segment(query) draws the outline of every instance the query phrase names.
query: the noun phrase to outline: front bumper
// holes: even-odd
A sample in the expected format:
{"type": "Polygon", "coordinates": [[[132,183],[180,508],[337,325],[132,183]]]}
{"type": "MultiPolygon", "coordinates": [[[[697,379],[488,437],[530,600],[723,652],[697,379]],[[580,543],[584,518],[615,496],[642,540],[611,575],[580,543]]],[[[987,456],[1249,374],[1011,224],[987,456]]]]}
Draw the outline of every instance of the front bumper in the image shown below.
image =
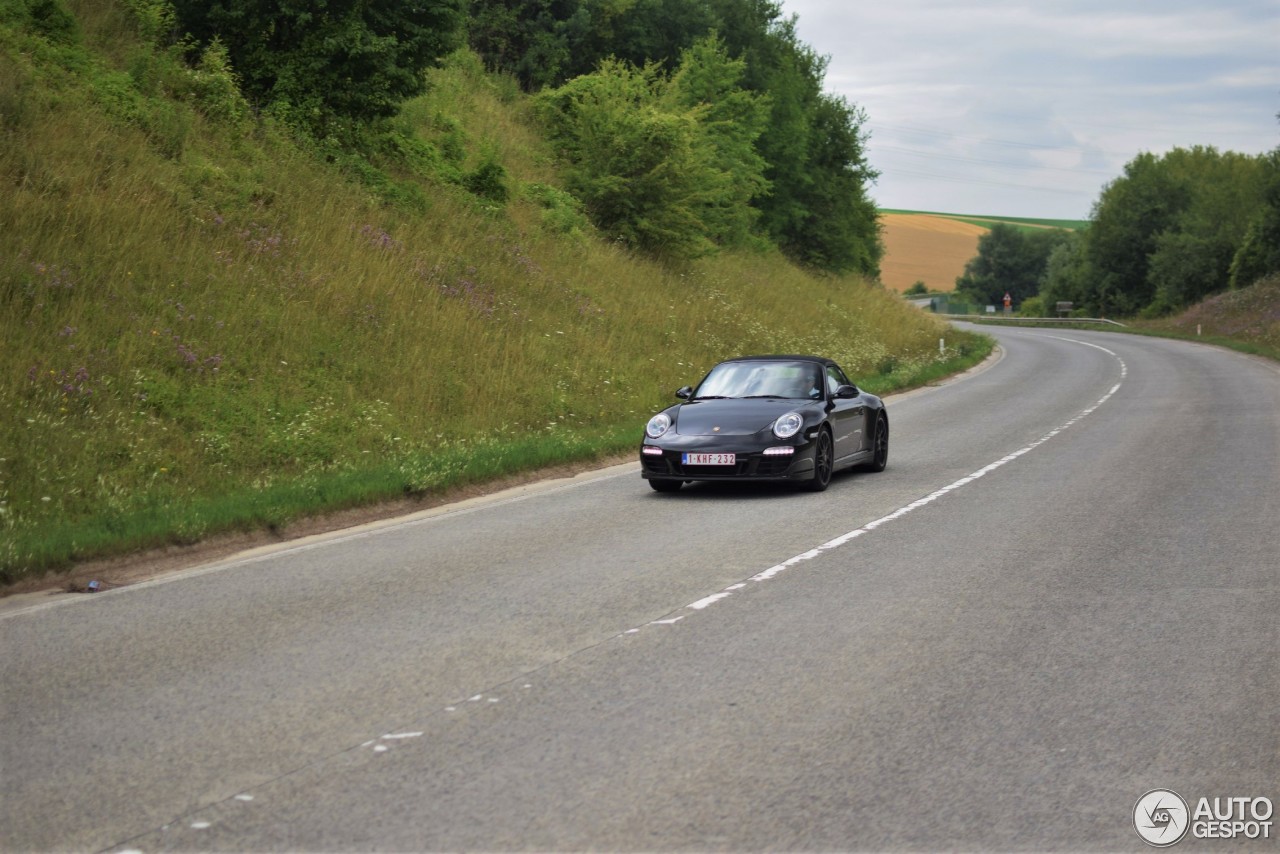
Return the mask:
{"type": "Polygon", "coordinates": [[[805,480],[813,476],[813,443],[807,442],[800,445],[787,445],[783,441],[767,446],[745,446],[731,441],[732,436],[718,442],[686,441],[680,443],[647,441],[640,448],[641,476],[645,479],[655,479],[689,481],[778,481],[805,480]],[[705,453],[734,453],[736,460],[733,466],[685,465],[682,461],[683,454],[688,452],[705,453]],[[765,454],[766,448],[794,447],[792,454],[782,455],[765,454]],[[657,449],[661,451],[660,455],[645,450],[657,449]]]}

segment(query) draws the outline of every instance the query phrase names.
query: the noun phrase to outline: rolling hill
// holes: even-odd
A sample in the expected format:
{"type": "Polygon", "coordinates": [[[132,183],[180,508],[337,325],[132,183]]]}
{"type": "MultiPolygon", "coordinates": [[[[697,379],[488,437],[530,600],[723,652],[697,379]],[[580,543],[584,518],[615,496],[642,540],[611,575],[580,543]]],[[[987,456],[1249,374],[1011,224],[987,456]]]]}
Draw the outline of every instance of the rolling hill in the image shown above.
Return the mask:
{"type": "Polygon", "coordinates": [[[907,290],[918,281],[923,281],[931,291],[951,291],[954,287],[955,279],[963,273],[966,262],[977,254],[978,238],[989,229],[982,226],[941,216],[901,213],[881,213],[885,253],[881,263],[881,280],[888,289],[899,293],[907,290]]]}
{"type": "Polygon", "coordinates": [[[881,265],[881,281],[890,291],[903,292],[922,280],[932,292],[953,291],[956,278],[963,274],[966,263],[977,254],[978,239],[996,223],[1007,223],[1023,229],[1063,228],[1076,229],[1084,226],[1086,221],[1014,217],[963,215],[931,212],[882,209],[880,213],[885,252],[881,265]]]}

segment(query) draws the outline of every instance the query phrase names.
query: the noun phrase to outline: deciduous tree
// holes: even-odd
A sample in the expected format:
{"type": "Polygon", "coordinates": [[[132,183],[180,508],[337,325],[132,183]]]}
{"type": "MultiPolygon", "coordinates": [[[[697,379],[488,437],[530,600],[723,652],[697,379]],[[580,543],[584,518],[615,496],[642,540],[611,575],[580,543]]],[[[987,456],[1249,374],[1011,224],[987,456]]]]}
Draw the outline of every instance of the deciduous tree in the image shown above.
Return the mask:
{"type": "Polygon", "coordinates": [[[173,0],[180,25],[204,46],[220,38],[251,102],[277,109],[321,132],[334,118],[361,121],[393,115],[402,101],[424,91],[423,71],[453,49],[460,40],[466,0],[267,0],[173,0]]]}
{"type": "Polygon", "coordinates": [[[956,288],[980,304],[1000,305],[1006,292],[1010,295],[1014,304],[1019,306],[1025,299],[1039,294],[1052,252],[1070,240],[1068,232],[1056,229],[1026,231],[1007,223],[996,223],[978,240],[978,254],[966,264],[964,274],[956,280],[956,288]]]}
{"type": "Polygon", "coordinates": [[[1229,273],[1231,287],[1245,287],[1268,275],[1280,273],[1280,146],[1262,159],[1261,168],[1262,203],[1249,225],[1232,261],[1229,273]]]}

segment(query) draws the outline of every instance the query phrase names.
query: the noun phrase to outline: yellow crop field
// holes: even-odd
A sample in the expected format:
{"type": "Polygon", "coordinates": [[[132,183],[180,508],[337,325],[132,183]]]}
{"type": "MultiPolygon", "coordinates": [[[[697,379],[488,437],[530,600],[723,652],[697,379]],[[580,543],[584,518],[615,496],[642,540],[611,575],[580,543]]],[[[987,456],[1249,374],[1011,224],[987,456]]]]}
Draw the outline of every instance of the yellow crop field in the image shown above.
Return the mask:
{"type": "Polygon", "coordinates": [[[956,278],[962,274],[966,263],[977,254],[978,238],[988,230],[977,225],[944,217],[921,214],[886,213],[881,215],[885,253],[881,263],[881,280],[889,290],[903,292],[919,281],[924,281],[931,291],[953,291],[956,278]]]}

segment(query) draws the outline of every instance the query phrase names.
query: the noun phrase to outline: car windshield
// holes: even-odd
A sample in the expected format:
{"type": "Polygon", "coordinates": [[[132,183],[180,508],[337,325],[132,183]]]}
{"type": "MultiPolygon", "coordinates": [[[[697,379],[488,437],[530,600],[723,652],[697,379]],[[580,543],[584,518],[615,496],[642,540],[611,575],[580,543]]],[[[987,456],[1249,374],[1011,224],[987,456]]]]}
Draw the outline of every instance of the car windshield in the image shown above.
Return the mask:
{"type": "Polygon", "coordinates": [[[712,369],[695,391],[694,399],[729,398],[780,398],[813,400],[821,398],[822,380],[818,365],[807,362],[771,361],[738,361],[723,363],[712,369]]]}

